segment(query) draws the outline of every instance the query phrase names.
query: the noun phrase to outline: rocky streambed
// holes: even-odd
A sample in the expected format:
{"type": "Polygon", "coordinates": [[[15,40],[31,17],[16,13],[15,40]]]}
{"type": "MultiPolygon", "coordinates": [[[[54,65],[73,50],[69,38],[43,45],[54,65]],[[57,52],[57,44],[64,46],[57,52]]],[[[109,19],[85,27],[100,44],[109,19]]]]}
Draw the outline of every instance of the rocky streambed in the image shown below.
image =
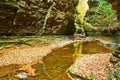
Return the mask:
{"type": "MultiPolygon", "coordinates": [[[[0,79],[3,80],[18,80],[20,79],[37,80],[81,80],[94,78],[94,80],[106,80],[108,73],[109,75],[109,70],[113,70],[113,67],[109,60],[112,55],[113,49],[104,47],[100,44],[92,39],[91,40],[85,39],[77,40],[71,40],[67,37],[62,38],[56,37],[52,37],[51,39],[49,38],[51,37],[47,38],[47,45],[45,42],[43,45],[43,43],[39,45],[38,43],[35,45],[38,45],[33,47],[29,46],[29,47],[24,45],[23,47],[23,45],[12,48],[4,49],[1,50],[1,53],[4,52],[0,57],[1,60],[0,65],[1,65],[0,70],[0,79]],[[53,42],[51,43],[48,39],[52,40],[53,42]]],[[[43,39],[41,38],[34,38],[37,40],[43,39]]],[[[33,42],[32,40],[30,43],[33,42]]]]}

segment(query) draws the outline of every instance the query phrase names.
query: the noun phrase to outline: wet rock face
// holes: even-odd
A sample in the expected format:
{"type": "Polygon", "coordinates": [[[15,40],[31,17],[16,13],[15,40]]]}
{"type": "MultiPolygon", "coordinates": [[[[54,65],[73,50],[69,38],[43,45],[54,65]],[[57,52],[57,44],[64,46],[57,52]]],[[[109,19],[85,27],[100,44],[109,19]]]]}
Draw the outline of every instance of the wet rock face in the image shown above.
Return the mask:
{"type": "Polygon", "coordinates": [[[21,35],[42,34],[73,34],[75,29],[74,28],[74,23],[75,5],[76,7],[74,0],[5,0],[0,0],[0,35],[21,35]]]}
{"type": "Polygon", "coordinates": [[[89,0],[88,2],[89,8],[91,8],[99,5],[99,1],[97,0],[89,0]]]}
{"type": "Polygon", "coordinates": [[[0,0],[0,35],[4,34],[4,33],[8,34],[9,31],[12,26],[13,21],[15,17],[16,11],[17,13],[18,7],[16,5],[15,1],[13,1],[9,3],[8,4],[7,0],[6,1],[4,0],[0,0]]]}
{"type": "Polygon", "coordinates": [[[112,4],[113,9],[116,10],[117,14],[118,21],[119,19],[120,21],[120,0],[107,0],[108,2],[112,4]]]}

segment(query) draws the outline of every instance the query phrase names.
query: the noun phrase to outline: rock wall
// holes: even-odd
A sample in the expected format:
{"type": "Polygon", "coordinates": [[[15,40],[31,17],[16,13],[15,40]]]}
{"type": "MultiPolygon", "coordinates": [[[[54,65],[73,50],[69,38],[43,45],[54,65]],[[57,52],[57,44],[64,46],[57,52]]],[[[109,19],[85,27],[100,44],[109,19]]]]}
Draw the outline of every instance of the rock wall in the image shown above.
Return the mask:
{"type": "Polygon", "coordinates": [[[15,2],[7,2],[7,0],[6,1],[4,0],[0,0],[0,35],[7,34],[9,33],[9,31],[13,25],[13,21],[15,17],[16,12],[17,14],[18,7],[17,7],[15,2]]]}
{"type": "Polygon", "coordinates": [[[101,0],[88,0],[89,9],[90,8],[95,7],[99,5],[99,1],[101,0]]]}
{"type": "Polygon", "coordinates": [[[75,0],[0,0],[0,35],[32,35],[39,34],[37,35],[50,34],[64,34],[68,35],[69,34],[73,34],[75,30],[74,24],[74,20],[75,8],[76,4],[75,0]]]}
{"type": "Polygon", "coordinates": [[[116,10],[117,14],[118,21],[119,19],[120,21],[120,0],[107,0],[108,2],[112,4],[113,9],[116,10]]]}

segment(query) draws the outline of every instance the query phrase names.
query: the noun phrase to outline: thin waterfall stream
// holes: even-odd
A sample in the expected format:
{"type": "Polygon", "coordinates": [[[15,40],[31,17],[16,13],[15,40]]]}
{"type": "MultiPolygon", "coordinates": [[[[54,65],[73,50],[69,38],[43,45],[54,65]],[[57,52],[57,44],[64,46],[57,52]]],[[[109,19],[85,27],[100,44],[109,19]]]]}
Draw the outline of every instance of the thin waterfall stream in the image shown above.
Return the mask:
{"type": "MultiPolygon", "coordinates": [[[[46,28],[47,21],[50,16],[51,10],[54,6],[55,5],[54,1],[51,6],[49,8],[45,17],[42,29],[39,30],[38,34],[43,35],[45,31],[44,29],[46,28]]],[[[49,3],[49,0],[48,1],[49,3]]]]}

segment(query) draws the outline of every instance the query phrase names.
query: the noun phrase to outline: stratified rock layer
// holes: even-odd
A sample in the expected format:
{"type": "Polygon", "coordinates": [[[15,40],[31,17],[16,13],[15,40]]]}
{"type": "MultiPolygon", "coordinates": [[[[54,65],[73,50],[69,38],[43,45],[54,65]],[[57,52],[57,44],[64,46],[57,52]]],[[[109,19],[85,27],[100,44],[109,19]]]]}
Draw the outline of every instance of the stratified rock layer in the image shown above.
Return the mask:
{"type": "Polygon", "coordinates": [[[1,0],[0,3],[0,35],[26,35],[37,34],[73,34],[75,29],[74,28],[74,21],[75,5],[76,7],[74,0],[48,0],[50,1],[44,0],[1,0]]]}

